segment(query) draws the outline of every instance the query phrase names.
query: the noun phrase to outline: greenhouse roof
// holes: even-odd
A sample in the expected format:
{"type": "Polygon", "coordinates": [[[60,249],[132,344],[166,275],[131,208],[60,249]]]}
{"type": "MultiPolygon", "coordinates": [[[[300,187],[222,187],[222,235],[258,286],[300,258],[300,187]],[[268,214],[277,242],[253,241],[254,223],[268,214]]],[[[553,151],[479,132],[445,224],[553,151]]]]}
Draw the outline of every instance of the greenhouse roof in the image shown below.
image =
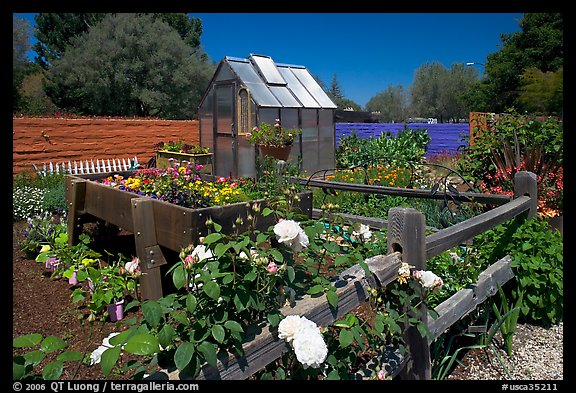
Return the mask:
{"type": "Polygon", "coordinates": [[[248,59],[232,57],[225,57],[223,61],[228,64],[244,86],[250,91],[251,96],[257,105],[265,107],[308,108],[336,109],[336,106],[304,66],[275,63],[270,56],[251,54],[248,59]]]}

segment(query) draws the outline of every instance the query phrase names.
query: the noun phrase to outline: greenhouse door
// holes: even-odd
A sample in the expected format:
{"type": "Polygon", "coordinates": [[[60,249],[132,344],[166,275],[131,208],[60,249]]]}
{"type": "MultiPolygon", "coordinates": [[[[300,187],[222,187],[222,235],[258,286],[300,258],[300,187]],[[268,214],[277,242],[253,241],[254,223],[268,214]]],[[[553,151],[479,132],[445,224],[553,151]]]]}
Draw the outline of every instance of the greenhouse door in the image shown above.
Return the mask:
{"type": "Polygon", "coordinates": [[[237,177],[237,151],[236,128],[234,123],[235,103],[234,97],[235,85],[228,82],[220,83],[216,82],[215,91],[214,134],[215,147],[214,151],[215,171],[215,175],[227,177],[230,176],[237,177]]]}

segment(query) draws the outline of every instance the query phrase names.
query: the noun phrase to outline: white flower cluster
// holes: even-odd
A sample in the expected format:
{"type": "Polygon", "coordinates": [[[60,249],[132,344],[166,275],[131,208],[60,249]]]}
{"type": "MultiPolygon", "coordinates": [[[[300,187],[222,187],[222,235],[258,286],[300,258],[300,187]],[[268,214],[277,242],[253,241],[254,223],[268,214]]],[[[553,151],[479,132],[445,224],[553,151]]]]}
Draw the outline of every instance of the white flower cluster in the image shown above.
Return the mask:
{"type": "Polygon", "coordinates": [[[291,344],[298,360],[306,370],[307,367],[318,368],[323,363],[327,356],[328,350],[321,333],[316,323],[298,315],[290,315],[283,319],[278,326],[278,335],[280,339],[284,339],[291,344]]]}
{"type": "Polygon", "coordinates": [[[414,277],[419,280],[420,284],[425,288],[434,290],[435,289],[440,289],[443,284],[442,279],[432,272],[430,271],[416,270],[412,273],[414,277]]]}
{"type": "Polygon", "coordinates": [[[289,220],[281,219],[274,227],[274,232],[276,235],[278,242],[286,244],[289,247],[295,252],[300,252],[301,250],[309,245],[309,241],[308,237],[300,226],[300,224],[293,220],[289,220]]]}
{"type": "Polygon", "coordinates": [[[371,239],[372,233],[370,230],[369,226],[368,226],[364,224],[359,224],[361,225],[357,229],[352,232],[352,236],[354,240],[367,242],[371,239]]]}

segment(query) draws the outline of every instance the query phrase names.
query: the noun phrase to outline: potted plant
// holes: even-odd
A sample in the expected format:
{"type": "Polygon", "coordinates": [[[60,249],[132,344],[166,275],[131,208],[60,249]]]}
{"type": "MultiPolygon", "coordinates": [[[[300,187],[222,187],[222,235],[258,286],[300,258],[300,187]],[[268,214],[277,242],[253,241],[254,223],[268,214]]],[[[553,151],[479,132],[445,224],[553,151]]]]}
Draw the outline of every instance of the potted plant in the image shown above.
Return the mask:
{"type": "Polygon", "coordinates": [[[177,141],[160,142],[155,146],[156,156],[156,166],[159,168],[165,168],[172,167],[176,162],[181,163],[185,161],[196,165],[198,172],[208,174],[212,174],[212,158],[213,154],[210,152],[210,148],[188,143],[181,140],[177,141]]]}
{"type": "Polygon", "coordinates": [[[137,298],[137,283],[141,273],[139,266],[139,261],[137,257],[124,264],[122,256],[120,256],[119,260],[111,264],[105,264],[100,261],[98,266],[88,266],[86,276],[82,276],[80,281],[86,280],[88,284],[88,288],[77,288],[72,294],[72,301],[76,303],[89,298],[88,308],[90,311],[89,320],[93,320],[98,316],[109,316],[110,321],[114,322],[123,319],[124,315],[124,303],[127,297],[137,298]]]}
{"type": "Polygon", "coordinates": [[[294,128],[288,129],[281,126],[280,119],[275,119],[274,125],[264,122],[260,123],[260,126],[255,126],[250,133],[245,133],[249,142],[256,145],[264,156],[271,156],[278,159],[287,160],[289,156],[291,148],[296,137],[301,134],[302,130],[294,128]]]}

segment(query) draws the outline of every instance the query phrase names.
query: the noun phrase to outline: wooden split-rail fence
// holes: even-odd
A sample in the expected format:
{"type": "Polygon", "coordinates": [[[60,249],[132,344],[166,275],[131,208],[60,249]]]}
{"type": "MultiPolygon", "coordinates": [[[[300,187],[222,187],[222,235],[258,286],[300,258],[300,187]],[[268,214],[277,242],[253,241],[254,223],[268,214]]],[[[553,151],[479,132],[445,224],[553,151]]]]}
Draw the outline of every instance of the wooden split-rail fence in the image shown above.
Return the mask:
{"type": "Polygon", "coordinates": [[[141,167],[136,156],[132,159],[128,158],[104,159],[89,160],[80,161],[56,162],[43,163],[41,170],[36,164],[32,164],[37,175],[44,176],[52,174],[89,174],[104,173],[120,171],[126,171],[136,169],[141,167]]]}
{"type": "MultiPolygon", "coordinates": [[[[451,195],[455,200],[488,203],[498,207],[447,228],[426,235],[425,216],[415,208],[390,208],[387,221],[371,218],[354,216],[355,221],[367,223],[373,227],[387,227],[387,254],[366,259],[370,272],[368,276],[358,264],[349,268],[334,278],[333,283],[336,287],[339,300],[336,308],[330,307],[325,295],[318,297],[305,296],[294,305],[285,307],[280,311],[285,315],[302,315],[322,326],[328,326],[369,299],[368,289],[384,287],[397,279],[398,270],[403,260],[419,270],[426,270],[426,260],[442,253],[514,217],[532,218],[537,212],[537,188],[536,175],[529,172],[518,172],[514,180],[514,196],[465,193],[451,195]]],[[[404,335],[407,350],[403,353],[394,348],[383,354],[381,366],[391,378],[399,375],[403,379],[431,379],[431,366],[430,345],[432,341],[490,297],[497,293],[498,288],[514,277],[510,255],[492,264],[480,274],[476,283],[459,291],[435,308],[437,318],[432,318],[424,305],[420,308],[431,337],[423,337],[415,327],[406,327],[404,335]]],[[[279,339],[266,324],[243,343],[244,356],[219,360],[216,368],[208,365],[202,369],[198,379],[246,379],[280,357],[289,350],[284,340],[279,339]]],[[[361,192],[376,192],[382,194],[441,199],[445,197],[423,190],[403,189],[295,178],[290,179],[295,182],[317,187],[323,187],[361,192]]],[[[360,379],[369,377],[371,372],[368,364],[365,369],[358,371],[354,377],[360,379]]],[[[179,379],[178,371],[167,373],[170,379],[179,379]]]]}

